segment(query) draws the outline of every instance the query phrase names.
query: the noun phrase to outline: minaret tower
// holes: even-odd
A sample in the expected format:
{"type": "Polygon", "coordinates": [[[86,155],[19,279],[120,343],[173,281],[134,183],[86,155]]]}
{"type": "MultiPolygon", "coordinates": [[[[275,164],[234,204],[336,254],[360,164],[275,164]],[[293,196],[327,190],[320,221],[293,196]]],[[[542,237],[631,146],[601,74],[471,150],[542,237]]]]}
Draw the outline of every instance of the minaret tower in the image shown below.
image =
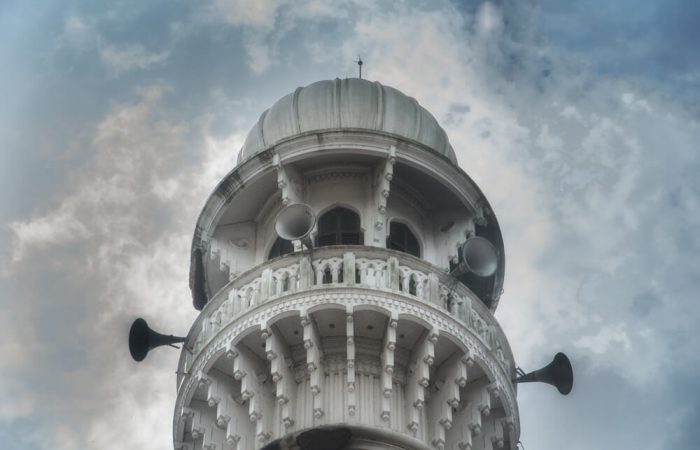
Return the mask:
{"type": "Polygon", "coordinates": [[[197,222],[192,247],[191,285],[195,307],[201,312],[188,333],[179,361],[173,438],[176,450],[399,450],[516,449],[519,433],[514,361],[507,339],[494,316],[504,279],[504,249],[498,222],[481,190],[460,167],[446,135],[433,116],[409,96],[379,83],[356,78],[319,81],[286,95],[265,111],[248,135],[235,168],[215,187],[197,222]]]}

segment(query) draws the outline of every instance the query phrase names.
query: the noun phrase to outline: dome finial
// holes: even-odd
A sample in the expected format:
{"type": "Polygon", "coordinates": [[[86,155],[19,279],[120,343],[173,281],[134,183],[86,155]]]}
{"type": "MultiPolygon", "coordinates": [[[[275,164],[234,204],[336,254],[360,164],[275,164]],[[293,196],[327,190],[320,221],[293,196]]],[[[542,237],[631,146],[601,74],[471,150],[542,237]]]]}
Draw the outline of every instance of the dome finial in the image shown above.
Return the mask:
{"type": "Polygon", "coordinates": [[[355,62],[358,64],[359,70],[359,78],[362,79],[362,68],[363,62],[361,59],[360,55],[358,53],[358,60],[355,62]]]}

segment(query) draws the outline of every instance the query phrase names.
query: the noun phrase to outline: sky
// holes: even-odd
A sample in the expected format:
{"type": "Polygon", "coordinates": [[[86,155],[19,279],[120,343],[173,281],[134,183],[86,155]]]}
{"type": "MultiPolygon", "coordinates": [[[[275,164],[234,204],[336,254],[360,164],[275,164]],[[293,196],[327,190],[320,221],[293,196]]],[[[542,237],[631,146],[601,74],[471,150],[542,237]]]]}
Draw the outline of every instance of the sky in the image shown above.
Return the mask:
{"type": "Polygon", "coordinates": [[[2,1],[0,7],[0,441],[2,449],[171,449],[177,351],[158,349],[139,365],[131,360],[125,343],[130,323],[142,315],[155,330],[184,335],[195,318],[188,287],[189,248],[197,215],[217,181],[232,168],[249,128],[276,99],[316,80],[356,76],[358,53],[364,61],[363,75],[415,97],[445,128],[462,168],[480,185],[498,216],[504,237],[507,262],[505,288],[496,316],[510,340],[518,365],[528,371],[544,366],[558,350],[570,355],[576,374],[575,390],[566,398],[544,384],[521,385],[518,393],[523,444],[528,450],[641,449],[696,448],[695,433],[700,420],[700,259],[700,124],[700,3],[680,0],[490,1],[239,0],[185,1],[2,1]]]}

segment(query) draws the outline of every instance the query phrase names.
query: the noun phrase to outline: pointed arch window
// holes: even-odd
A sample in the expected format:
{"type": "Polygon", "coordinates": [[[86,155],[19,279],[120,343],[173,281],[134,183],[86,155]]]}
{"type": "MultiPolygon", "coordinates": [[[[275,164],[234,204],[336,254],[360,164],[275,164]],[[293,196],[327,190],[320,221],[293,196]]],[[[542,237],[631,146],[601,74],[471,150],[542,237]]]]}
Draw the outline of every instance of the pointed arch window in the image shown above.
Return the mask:
{"type": "Polygon", "coordinates": [[[420,247],[417,238],[405,224],[393,221],[390,224],[390,232],[387,238],[387,248],[392,249],[411,254],[417,257],[420,257],[420,247]]]}
{"type": "Polygon", "coordinates": [[[318,232],[316,240],[316,244],[318,247],[334,245],[363,245],[363,233],[361,229],[359,215],[353,211],[349,209],[341,207],[337,207],[322,215],[318,222],[318,232]]]}
{"type": "Polygon", "coordinates": [[[293,253],[294,249],[292,242],[288,240],[278,237],[272,247],[268,255],[268,259],[272,259],[286,254],[293,253]]]}

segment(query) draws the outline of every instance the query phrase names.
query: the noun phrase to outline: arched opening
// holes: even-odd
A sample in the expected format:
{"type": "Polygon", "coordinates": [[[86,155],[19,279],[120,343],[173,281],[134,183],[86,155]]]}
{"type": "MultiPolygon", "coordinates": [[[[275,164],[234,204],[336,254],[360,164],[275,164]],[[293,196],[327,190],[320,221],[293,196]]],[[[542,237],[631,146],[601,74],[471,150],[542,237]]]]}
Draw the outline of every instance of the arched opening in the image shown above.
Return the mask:
{"type": "Polygon", "coordinates": [[[360,226],[360,218],[358,214],[349,209],[341,207],[336,207],[322,215],[318,221],[318,233],[316,239],[316,247],[335,245],[363,245],[363,233],[360,226]]]}
{"type": "Polygon", "coordinates": [[[420,247],[417,238],[405,224],[394,221],[393,220],[390,224],[390,232],[387,238],[387,248],[411,254],[417,257],[420,257],[420,247]]]}
{"type": "Polygon", "coordinates": [[[280,237],[278,237],[272,247],[268,255],[268,259],[270,259],[287,254],[293,253],[294,247],[291,241],[283,239],[280,237]]]}

